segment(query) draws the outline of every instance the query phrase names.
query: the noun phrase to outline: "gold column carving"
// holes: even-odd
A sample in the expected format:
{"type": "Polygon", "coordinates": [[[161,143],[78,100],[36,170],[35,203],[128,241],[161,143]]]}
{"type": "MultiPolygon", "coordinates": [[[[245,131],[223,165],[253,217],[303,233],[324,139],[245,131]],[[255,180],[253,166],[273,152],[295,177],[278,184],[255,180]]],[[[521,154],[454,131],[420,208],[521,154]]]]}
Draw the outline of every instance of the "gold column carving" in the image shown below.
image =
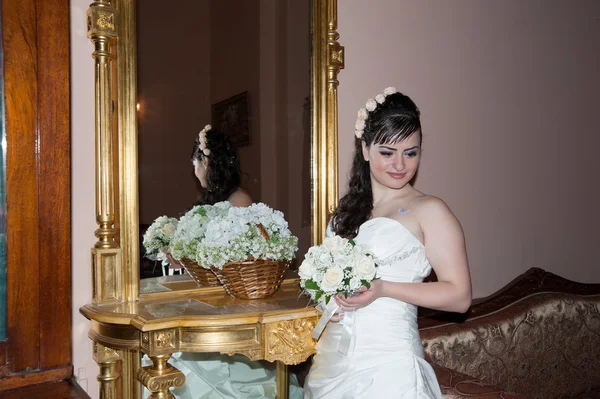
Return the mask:
{"type": "Polygon", "coordinates": [[[111,46],[117,37],[117,24],[118,18],[116,10],[111,7],[108,0],[100,0],[92,3],[87,13],[88,38],[94,43],[95,49],[93,56],[95,60],[95,94],[96,112],[95,116],[96,144],[96,219],[99,226],[95,233],[98,238],[95,248],[117,248],[115,240],[116,232],[114,228],[115,217],[113,188],[114,180],[112,156],[113,152],[112,144],[112,102],[110,73],[111,51],[111,46]]]}
{"type": "Polygon", "coordinates": [[[338,141],[337,88],[339,83],[337,77],[340,70],[344,68],[344,48],[337,41],[339,37],[337,30],[337,1],[327,0],[313,0],[312,32],[313,36],[312,79],[312,92],[311,97],[313,105],[312,123],[313,131],[311,147],[312,156],[311,179],[313,183],[312,202],[312,217],[311,221],[313,245],[319,244],[324,238],[328,221],[334,211],[338,201],[338,141]]]}
{"type": "Polygon", "coordinates": [[[95,76],[95,111],[96,195],[96,220],[99,227],[94,233],[98,239],[92,251],[93,285],[93,298],[95,303],[107,303],[120,301],[123,296],[121,257],[121,251],[116,240],[115,217],[115,188],[113,153],[113,103],[112,98],[111,47],[117,38],[119,16],[116,9],[112,7],[108,0],[99,0],[92,3],[87,12],[87,35],[94,44],[95,76]]]}
{"type": "Polygon", "coordinates": [[[141,367],[141,361],[140,352],[136,350],[124,350],[120,351],[122,358],[122,388],[122,398],[129,398],[133,399],[137,398],[141,398],[141,386],[136,377],[141,367]]]}
{"type": "Polygon", "coordinates": [[[175,398],[170,392],[168,388],[175,387],[180,387],[184,385],[185,381],[185,375],[167,362],[171,355],[170,353],[160,355],[150,356],[154,366],[141,368],[138,372],[137,378],[151,393],[150,398],[160,399],[175,398]]]}
{"type": "Polygon", "coordinates": [[[288,399],[289,395],[289,370],[287,365],[281,361],[276,361],[276,383],[277,399],[288,399]]]}
{"type": "MultiPolygon", "coordinates": [[[[328,7],[327,54],[327,110],[328,114],[327,121],[327,153],[338,154],[338,90],[339,82],[337,77],[341,69],[344,69],[344,47],[338,43],[339,35],[337,32],[337,2],[328,1],[328,7]]],[[[327,220],[331,217],[337,206],[339,189],[338,184],[338,176],[337,157],[328,157],[328,163],[325,168],[327,175],[326,181],[330,183],[327,189],[327,201],[326,208],[328,213],[327,220]]]]}
{"type": "Polygon", "coordinates": [[[117,55],[118,82],[117,89],[117,102],[118,106],[116,111],[119,133],[118,137],[119,141],[118,153],[119,171],[118,181],[120,204],[119,221],[120,233],[119,237],[122,250],[123,264],[128,266],[125,271],[124,278],[124,297],[126,301],[136,301],[139,296],[139,281],[140,259],[139,236],[139,223],[138,160],[138,139],[137,114],[136,107],[137,101],[136,18],[136,0],[118,0],[116,4],[121,22],[118,32],[117,55]]]}
{"type": "Polygon", "coordinates": [[[93,345],[93,358],[99,366],[100,370],[99,374],[97,378],[100,384],[100,399],[114,399],[121,398],[122,396],[120,388],[120,374],[118,371],[118,363],[122,360],[119,351],[106,347],[94,342],[93,345]]]}

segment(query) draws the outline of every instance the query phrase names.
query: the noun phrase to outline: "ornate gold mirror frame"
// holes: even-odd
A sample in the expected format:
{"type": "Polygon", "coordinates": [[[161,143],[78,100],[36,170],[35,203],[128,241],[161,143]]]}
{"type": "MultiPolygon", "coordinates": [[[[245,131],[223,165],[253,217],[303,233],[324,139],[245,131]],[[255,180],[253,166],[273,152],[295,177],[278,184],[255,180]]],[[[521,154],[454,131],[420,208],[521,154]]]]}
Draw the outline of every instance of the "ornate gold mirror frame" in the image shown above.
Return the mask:
{"type": "MultiPolygon", "coordinates": [[[[99,0],[91,3],[87,16],[88,36],[94,44],[95,75],[96,195],[96,218],[98,227],[95,233],[98,239],[92,251],[93,285],[93,303],[104,304],[136,301],[140,296],[139,267],[138,184],[138,150],[136,104],[137,100],[136,79],[136,27],[135,0],[99,0]]],[[[311,21],[312,41],[311,80],[312,119],[311,150],[311,239],[313,244],[320,242],[324,236],[328,219],[338,199],[337,132],[338,128],[337,75],[344,65],[344,49],[337,41],[337,0],[313,0],[311,21]]]]}
{"type": "MultiPolygon", "coordinates": [[[[145,307],[152,305],[153,294],[140,295],[140,258],[138,216],[138,165],[136,65],[136,31],[135,0],[99,0],[91,3],[87,16],[88,36],[94,44],[95,76],[96,216],[98,227],[95,232],[98,240],[92,250],[93,302],[79,309],[91,322],[89,336],[94,342],[94,358],[99,365],[100,397],[137,398],[141,396],[140,381],[152,391],[152,397],[169,397],[168,388],[184,384],[183,374],[165,363],[172,352],[181,351],[243,353],[249,357],[277,363],[277,391],[280,398],[287,398],[287,365],[304,361],[314,350],[315,343],[311,336],[317,316],[313,308],[292,309],[290,314],[266,313],[256,320],[239,315],[227,326],[217,325],[203,314],[187,314],[184,325],[176,318],[144,318],[145,307]],[[226,340],[207,347],[204,340],[212,334],[221,334],[226,340]],[[154,366],[140,367],[140,351],[147,353],[154,366]],[[276,339],[279,333],[291,336],[292,347],[276,339]]],[[[312,35],[311,86],[311,240],[314,245],[323,239],[328,219],[338,200],[337,129],[337,75],[344,65],[344,49],[337,42],[337,0],[312,0],[311,27],[312,35]]],[[[161,301],[173,305],[183,296],[206,293],[217,288],[199,288],[178,292],[159,293],[161,301]]],[[[286,286],[297,297],[296,280],[290,280],[286,286]]]]}

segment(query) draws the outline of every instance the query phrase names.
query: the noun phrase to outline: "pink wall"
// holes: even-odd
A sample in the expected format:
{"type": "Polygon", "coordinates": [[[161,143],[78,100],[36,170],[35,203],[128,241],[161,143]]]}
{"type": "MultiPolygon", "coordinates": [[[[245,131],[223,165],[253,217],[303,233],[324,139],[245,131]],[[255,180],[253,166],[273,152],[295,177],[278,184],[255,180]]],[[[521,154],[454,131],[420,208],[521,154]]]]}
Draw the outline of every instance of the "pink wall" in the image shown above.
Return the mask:
{"type": "Polygon", "coordinates": [[[475,298],[490,294],[530,267],[537,266],[577,281],[600,282],[600,271],[595,250],[598,246],[600,218],[599,158],[600,138],[596,115],[600,106],[600,32],[599,28],[600,1],[583,0],[574,5],[560,0],[496,1],[464,0],[460,2],[380,0],[376,1],[344,0],[338,3],[340,41],[346,48],[346,68],[340,75],[340,146],[341,190],[346,191],[345,175],[350,167],[356,112],[368,98],[380,93],[386,86],[393,86],[411,96],[421,109],[424,134],[422,166],[416,184],[417,189],[443,198],[462,222],[466,234],[475,298]]]}
{"type": "Polygon", "coordinates": [[[92,357],[92,343],[87,335],[91,323],[78,312],[80,307],[91,301],[91,274],[90,251],[96,240],[93,233],[96,229],[95,212],[94,141],[94,62],[91,55],[94,50],[93,45],[86,36],[86,13],[89,3],[84,0],[70,1],[71,60],[71,130],[72,150],[71,154],[72,172],[72,353],[75,377],[82,368],[87,380],[81,386],[87,385],[87,392],[94,399],[98,398],[97,366],[92,357]]]}

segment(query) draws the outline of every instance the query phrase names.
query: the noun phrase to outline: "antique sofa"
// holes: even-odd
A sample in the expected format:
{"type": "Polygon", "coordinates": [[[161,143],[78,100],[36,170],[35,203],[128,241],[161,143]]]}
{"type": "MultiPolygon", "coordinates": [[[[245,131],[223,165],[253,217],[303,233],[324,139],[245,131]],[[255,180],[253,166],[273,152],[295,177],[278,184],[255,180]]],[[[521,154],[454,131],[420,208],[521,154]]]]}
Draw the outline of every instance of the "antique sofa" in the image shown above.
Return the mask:
{"type": "Polygon", "coordinates": [[[425,310],[420,311],[419,327],[427,359],[434,367],[445,398],[520,398],[543,399],[574,398],[600,398],[600,284],[584,284],[572,282],[537,268],[532,268],[494,295],[475,302],[467,314],[463,315],[443,313],[425,310]]]}

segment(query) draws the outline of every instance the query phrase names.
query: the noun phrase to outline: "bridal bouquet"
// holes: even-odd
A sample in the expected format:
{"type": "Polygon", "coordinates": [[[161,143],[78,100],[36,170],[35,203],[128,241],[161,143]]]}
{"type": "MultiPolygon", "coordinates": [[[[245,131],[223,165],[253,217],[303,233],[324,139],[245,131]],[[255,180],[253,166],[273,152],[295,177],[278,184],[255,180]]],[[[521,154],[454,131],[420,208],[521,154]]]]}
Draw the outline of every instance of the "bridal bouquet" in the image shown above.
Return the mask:
{"type": "Polygon", "coordinates": [[[315,302],[323,302],[327,305],[334,295],[342,294],[346,296],[351,295],[362,286],[369,288],[371,281],[375,279],[377,268],[373,253],[367,247],[356,245],[354,241],[337,236],[325,238],[322,245],[310,247],[298,271],[300,278],[300,284],[315,302]]]}
{"type": "Polygon", "coordinates": [[[292,261],[298,248],[298,240],[291,232],[282,212],[274,210],[261,202],[247,207],[231,207],[228,212],[211,219],[207,222],[204,237],[196,247],[195,260],[202,265],[209,265],[221,270],[224,265],[231,262],[244,261],[250,259],[266,259],[274,261],[292,261]]]}
{"type": "Polygon", "coordinates": [[[160,216],[152,223],[143,236],[143,245],[145,249],[145,256],[154,260],[160,260],[164,266],[168,263],[165,250],[171,242],[177,229],[178,223],[177,219],[164,216],[160,216]]]}
{"type": "MultiPolygon", "coordinates": [[[[313,338],[318,339],[327,324],[339,307],[335,301],[330,301],[333,296],[341,294],[347,297],[354,294],[362,285],[370,289],[370,284],[376,277],[378,266],[374,258],[374,254],[365,246],[355,244],[354,241],[337,236],[333,236],[325,239],[321,245],[311,247],[308,251],[303,262],[299,267],[300,285],[318,305],[316,307],[324,312],[313,331],[313,338]]],[[[350,333],[345,329],[338,350],[346,355],[350,344],[350,333]]],[[[349,312],[348,320],[343,321],[351,328],[353,321],[353,312],[349,312]]]]}
{"type": "Polygon", "coordinates": [[[169,245],[168,250],[175,259],[180,260],[184,258],[195,261],[197,248],[200,242],[204,239],[208,222],[213,219],[227,214],[232,205],[228,202],[220,202],[213,205],[199,205],[195,206],[183,215],[178,222],[177,228],[169,245]]]}

